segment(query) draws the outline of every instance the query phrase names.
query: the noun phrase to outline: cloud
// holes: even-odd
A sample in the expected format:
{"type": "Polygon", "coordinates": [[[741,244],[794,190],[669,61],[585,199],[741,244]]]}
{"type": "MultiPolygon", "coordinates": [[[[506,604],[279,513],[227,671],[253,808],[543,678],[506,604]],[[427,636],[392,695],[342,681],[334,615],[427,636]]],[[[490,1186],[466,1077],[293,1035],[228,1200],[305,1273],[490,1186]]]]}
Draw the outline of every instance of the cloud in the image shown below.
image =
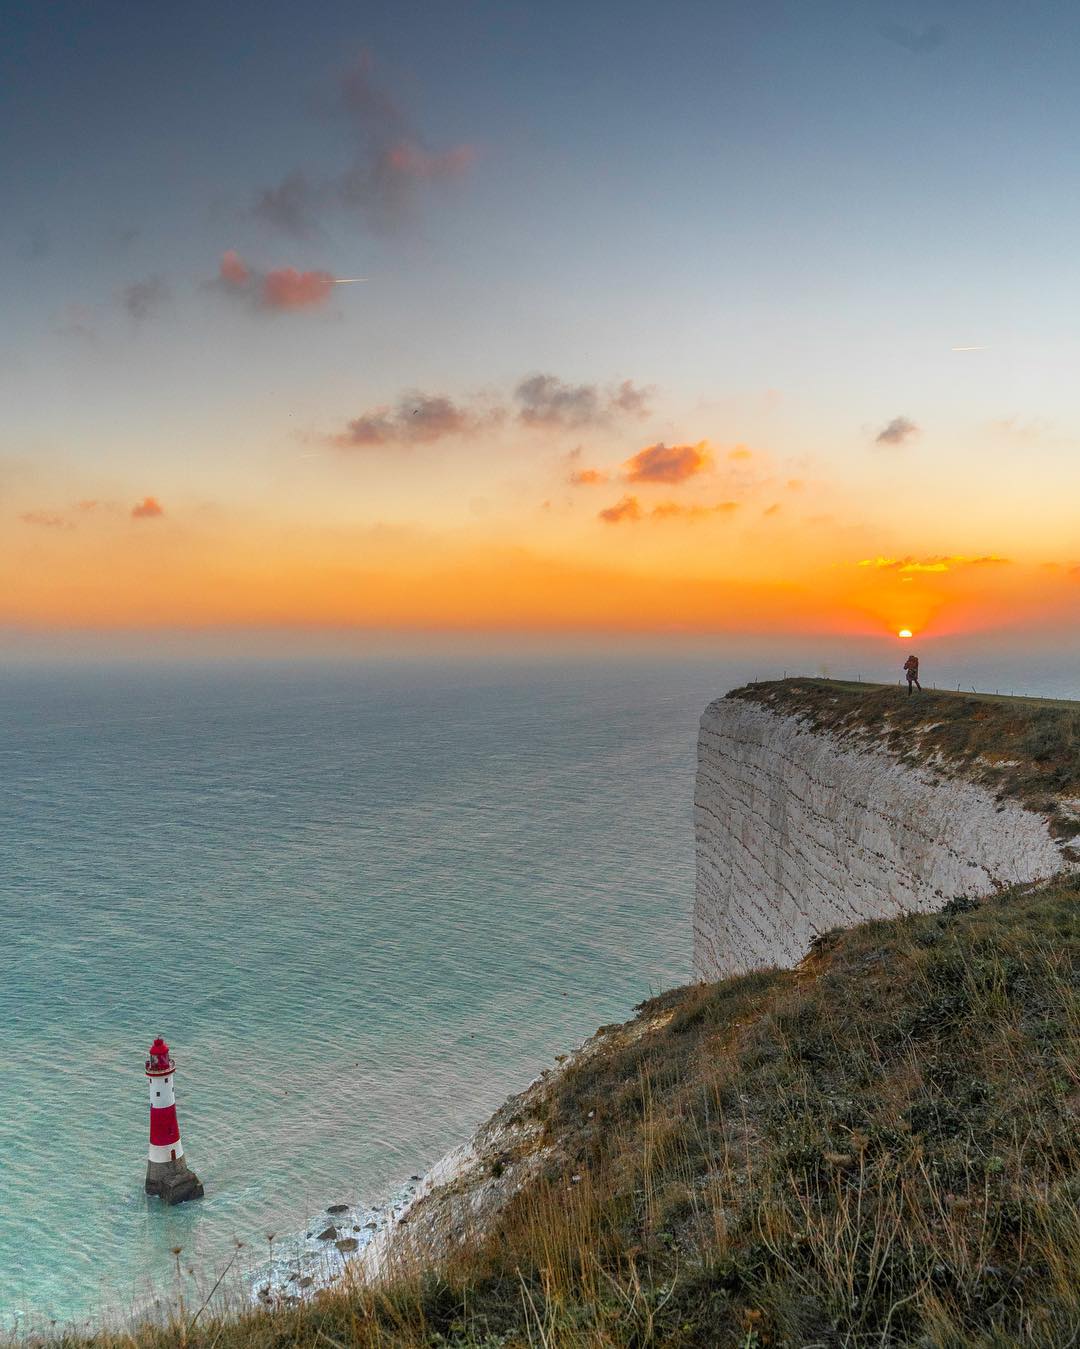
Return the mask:
{"type": "Polygon", "coordinates": [[[257,191],[252,213],[274,227],[301,239],[318,232],[322,215],[333,209],[348,211],[370,229],[384,234],[397,230],[413,216],[424,185],[453,183],[466,175],[476,158],[475,147],[461,142],[444,149],[433,149],[401,102],[376,81],[371,53],[363,52],[341,78],[328,111],[347,127],[351,150],[348,165],[336,172],[311,172],[295,167],[276,184],[257,191]]]}
{"type": "Polygon", "coordinates": [[[774,503],[763,510],[762,514],[766,517],[770,517],[776,515],[781,511],[781,507],[780,503],[774,503]]]}
{"type": "Polygon", "coordinates": [[[450,397],[417,393],[403,395],[396,407],[381,407],[348,422],[345,431],[330,439],[340,448],[364,448],[391,445],[425,444],[483,429],[490,420],[453,402],[450,397]]]}
{"type": "Polygon", "coordinates": [[[654,391],[650,388],[643,389],[637,386],[630,379],[622,382],[610,397],[611,408],[623,414],[642,418],[649,415],[650,409],[648,401],[654,391]]]}
{"type": "Polygon", "coordinates": [[[258,191],[253,209],[253,214],[283,232],[303,240],[319,232],[317,213],[319,194],[303,171],[298,169],[290,172],[276,185],[258,191]]]}
{"type": "Polygon", "coordinates": [[[128,284],[121,292],[121,303],[131,317],[138,322],[151,318],[169,305],[171,301],[171,291],[163,277],[156,275],[128,284]]]}
{"type": "Polygon", "coordinates": [[[927,54],[939,48],[946,41],[947,31],[943,25],[931,24],[916,30],[894,22],[886,22],[879,26],[879,32],[888,40],[915,54],[927,54]]]}
{"type": "Polygon", "coordinates": [[[598,514],[598,519],[609,524],[617,524],[626,521],[637,521],[643,516],[638,498],[631,496],[625,496],[617,504],[601,510],[598,514]]]}
{"type": "Polygon", "coordinates": [[[326,303],[335,285],[335,278],[329,273],[321,270],[303,271],[287,267],[263,271],[249,264],[234,250],[229,249],[222,255],[217,278],[210,284],[221,292],[244,302],[256,310],[272,312],[292,312],[318,308],[326,303]]]}
{"type": "Polygon", "coordinates": [[[154,496],[146,496],[132,507],[130,514],[133,519],[151,519],[160,517],[164,515],[164,508],[154,496]]]}
{"type": "Polygon", "coordinates": [[[651,390],[640,388],[628,379],[610,390],[591,383],[569,385],[551,374],[536,374],[521,380],[514,391],[514,397],[519,406],[518,417],[525,424],[535,428],[564,430],[603,424],[625,416],[641,417],[647,415],[651,390]]]}
{"type": "MultiPolygon", "coordinates": [[[[332,444],[347,448],[436,441],[446,436],[489,432],[513,417],[533,428],[561,431],[592,424],[603,424],[621,415],[640,415],[649,391],[638,387],[631,380],[607,389],[595,384],[568,385],[553,375],[534,375],[517,382],[512,401],[490,399],[459,403],[444,395],[432,395],[414,391],[403,394],[396,405],[382,405],[348,422],[344,431],[329,438],[332,444]]],[[[573,471],[570,481],[578,486],[604,481],[607,476],[602,470],[585,469],[573,471]]],[[[566,456],[571,466],[581,460],[581,446],[566,456]]],[[[246,291],[252,282],[239,282],[246,291]]]]}
{"type": "Polygon", "coordinates": [[[653,519],[685,518],[691,520],[697,520],[718,515],[728,515],[739,509],[739,502],[731,500],[726,500],[712,505],[683,504],[671,501],[659,503],[650,513],[653,519]]]}
{"type": "Polygon", "coordinates": [[[276,310],[294,310],[317,307],[325,303],[334,284],[334,278],[326,271],[313,271],[299,272],[294,268],[289,267],[269,271],[263,279],[262,300],[265,307],[276,310]]]}
{"type": "Polygon", "coordinates": [[[70,529],[74,527],[66,518],[61,515],[39,510],[22,513],[19,518],[22,522],[28,525],[40,527],[70,529]]]}
{"type": "Polygon", "coordinates": [[[643,510],[637,497],[628,495],[612,506],[598,512],[598,519],[608,524],[635,523],[646,518],[658,521],[680,518],[694,521],[716,516],[729,515],[739,508],[739,502],[729,500],[709,505],[684,504],[671,501],[661,502],[647,512],[643,510]]]}
{"type": "Polygon", "coordinates": [[[605,484],[609,479],[607,471],[589,468],[571,472],[569,483],[574,486],[588,486],[605,484]]]}
{"type": "Polygon", "coordinates": [[[734,461],[746,461],[753,458],[753,452],[742,444],[737,444],[728,454],[728,459],[734,461]]]}
{"type": "Polygon", "coordinates": [[[915,423],[905,416],[896,416],[889,421],[875,437],[875,444],[899,445],[904,443],[914,436],[918,435],[920,429],[915,423]]]}
{"type": "Polygon", "coordinates": [[[870,559],[864,559],[856,563],[859,567],[903,573],[942,573],[963,568],[1005,565],[1010,564],[1010,559],[995,555],[974,556],[952,555],[935,555],[920,559],[909,556],[899,559],[880,556],[870,559]]]}
{"type": "Polygon", "coordinates": [[[627,480],[631,482],[675,484],[684,481],[705,469],[709,461],[706,440],[693,445],[688,444],[668,446],[661,442],[647,447],[639,452],[626,462],[627,480]]]}

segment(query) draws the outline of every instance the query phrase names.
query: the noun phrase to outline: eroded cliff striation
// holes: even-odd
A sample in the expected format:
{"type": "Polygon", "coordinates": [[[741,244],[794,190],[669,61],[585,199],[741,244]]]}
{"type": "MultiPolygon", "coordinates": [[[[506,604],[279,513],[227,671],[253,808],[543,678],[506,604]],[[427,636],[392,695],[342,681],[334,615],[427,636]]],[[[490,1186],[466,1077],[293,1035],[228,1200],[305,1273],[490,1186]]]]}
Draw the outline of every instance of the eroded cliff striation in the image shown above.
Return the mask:
{"type": "Polygon", "coordinates": [[[694,963],[696,976],[709,981],[768,965],[792,966],[803,957],[815,935],[830,929],[907,912],[936,910],[958,896],[983,896],[1010,885],[1048,878],[1074,865],[1075,799],[1070,795],[1076,712],[1063,711],[1051,727],[1042,707],[1017,710],[1004,700],[996,707],[947,694],[933,694],[915,708],[894,689],[833,684],[829,681],[784,681],[741,689],[710,704],[701,719],[695,799],[697,878],[694,914],[694,963]],[[1056,735],[1065,737],[1065,768],[1050,753],[1043,763],[1032,756],[1056,735]]]}

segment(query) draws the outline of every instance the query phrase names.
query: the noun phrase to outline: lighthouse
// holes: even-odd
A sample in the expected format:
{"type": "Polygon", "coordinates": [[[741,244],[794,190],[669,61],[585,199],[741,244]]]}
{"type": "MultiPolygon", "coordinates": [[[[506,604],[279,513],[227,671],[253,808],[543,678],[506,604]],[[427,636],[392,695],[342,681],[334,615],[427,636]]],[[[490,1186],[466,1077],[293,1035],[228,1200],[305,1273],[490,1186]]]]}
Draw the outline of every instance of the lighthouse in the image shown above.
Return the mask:
{"type": "Polygon", "coordinates": [[[189,1169],[184,1158],[176,1112],[174,1088],[175,1066],[167,1044],[160,1036],[154,1040],[145,1063],[145,1069],[150,1091],[150,1135],[145,1193],[159,1195],[165,1204],[174,1205],[204,1195],[203,1187],[197,1176],[189,1169]]]}

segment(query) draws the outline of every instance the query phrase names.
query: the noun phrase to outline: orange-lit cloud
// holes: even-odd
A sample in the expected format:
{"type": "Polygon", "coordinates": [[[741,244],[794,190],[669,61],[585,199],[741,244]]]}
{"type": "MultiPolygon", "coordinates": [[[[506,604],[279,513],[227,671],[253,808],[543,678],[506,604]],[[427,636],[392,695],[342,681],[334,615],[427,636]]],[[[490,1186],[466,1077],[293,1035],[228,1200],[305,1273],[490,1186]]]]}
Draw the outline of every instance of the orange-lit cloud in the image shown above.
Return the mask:
{"type": "Polygon", "coordinates": [[[234,250],[227,250],[221,258],[216,285],[222,292],[245,302],[254,309],[275,312],[286,312],[315,309],[325,304],[333,289],[336,279],[329,273],[321,270],[301,271],[289,266],[263,272],[250,265],[234,250]]]}
{"type": "Polygon", "coordinates": [[[657,504],[650,513],[653,518],[658,519],[682,518],[692,521],[718,516],[729,515],[739,509],[739,502],[732,500],[726,500],[711,505],[693,504],[686,504],[670,501],[657,504]]]}
{"type": "Polygon", "coordinates": [[[599,512],[597,518],[608,524],[634,523],[647,518],[660,521],[678,518],[693,521],[731,514],[739,508],[739,502],[729,500],[709,505],[680,503],[672,501],[661,502],[645,512],[636,496],[626,496],[617,503],[599,512]]]}
{"type": "Polygon", "coordinates": [[[569,479],[570,484],[576,486],[588,486],[606,484],[609,479],[608,473],[602,470],[589,468],[572,472],[569,479]]]}
{"type": "Polygon", "coordinates": [[[674,484],[682,482],[705,469],[708,465],[707,442],[701,441],[696,444],[666,445],[662,442],[646,447],[626,462],[626,474],[628,482],[674,484]]]}
{"type": "Polygon", "coordinates": [[[872,559],[864,559],[858,562],[858,567],[907,573],[943,573],[967,567],[974,567],[1008,565],[1010,560],[996,555],[990,555],[971,557],[956,555],[941,555],[918,559],[910,556],[898,559],[879,556],[872,559]]]}
{"type": "Polygon", "coordinates": [[[131,508],[131,517],[137,519],[151,519],[164,516],[164,508],[154,496],[146,496],[131,508]]]}
{"type": "Polygon", "coordinates": [[[753,458],[753,452],[744,445],[738,443],[728,454],[728,459],[734,461],[745,461],[753,458]]]}
{"type": "Polygon", "coordinates": [[[613,506],[601,510],[598,514],[598,519],[609,524],[616,524],[628,521],[635,521],[640,519],[642,515],[640,503],[635,496],[626,496],[613,506]]]}

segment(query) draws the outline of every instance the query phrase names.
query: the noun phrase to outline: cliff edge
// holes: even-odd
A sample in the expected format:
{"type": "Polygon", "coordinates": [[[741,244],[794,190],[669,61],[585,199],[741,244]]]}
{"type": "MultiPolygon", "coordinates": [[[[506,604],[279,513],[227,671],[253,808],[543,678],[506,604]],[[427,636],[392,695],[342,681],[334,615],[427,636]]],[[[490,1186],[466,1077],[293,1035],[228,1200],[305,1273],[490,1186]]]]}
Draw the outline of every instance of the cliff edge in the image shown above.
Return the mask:
{"type": "Polygon", "coordinates": [[[708,705],[701,720],[695,793],[697,879],[694,912],[694,972],[700,979],[716,979],[770,965],[794,966],[815,938],[827,930],[905,913],[936,911],[955,898],[988,895],[1009,886],[1050,878],[1078,864],[1072,841],[1080,828],[1080,704],[936,692],[910,699],[896,687],[792,678],[739,688],[708,705]]]}

